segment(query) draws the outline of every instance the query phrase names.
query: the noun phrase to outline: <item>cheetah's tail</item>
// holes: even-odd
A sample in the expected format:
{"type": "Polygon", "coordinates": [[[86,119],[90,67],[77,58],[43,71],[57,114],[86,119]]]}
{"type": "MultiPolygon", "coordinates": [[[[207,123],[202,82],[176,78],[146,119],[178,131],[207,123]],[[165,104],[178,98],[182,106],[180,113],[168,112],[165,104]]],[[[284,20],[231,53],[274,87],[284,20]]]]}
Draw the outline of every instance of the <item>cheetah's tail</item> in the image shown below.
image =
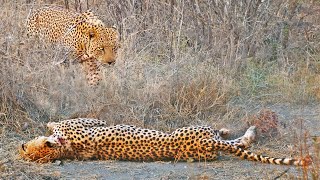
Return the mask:
{"type": "MultiPolygon", "coordinates": [[[[246,159],[251,161],[255,161],[263,163],[273,164],[282,165],[290,165],[303,166],[307,166],[311,164],[312,162],[311,157],[307,157],[302,159],[284,158],[277,158],[256,154],[247,150],[245,150],[239,147],[219,141],[214,140],[210,139],[209,141],[213,141],[213,150],[223,151],[228,152],[243,159],[246,159]]],[[[211,143],[207,141],[208,145],[211,143]]]]}

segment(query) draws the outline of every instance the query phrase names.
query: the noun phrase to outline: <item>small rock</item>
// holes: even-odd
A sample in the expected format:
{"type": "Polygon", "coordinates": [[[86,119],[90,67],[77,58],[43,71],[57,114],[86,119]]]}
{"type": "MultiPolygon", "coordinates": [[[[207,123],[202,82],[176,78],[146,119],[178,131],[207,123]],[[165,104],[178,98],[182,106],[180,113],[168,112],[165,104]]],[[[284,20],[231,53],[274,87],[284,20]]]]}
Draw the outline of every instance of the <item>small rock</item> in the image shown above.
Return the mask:
{"type": "Polygon", "coordinates": [[[57,159],[54,163],[54,165],[59,166],[63,165],[62,161],[58,160],[57,159]]]}
{"type": "Polygon", "coordinates": [[[22,127],[22,131],[28,130],[26,129],[29,127],[29,123],[25,122],[22,127]]]}

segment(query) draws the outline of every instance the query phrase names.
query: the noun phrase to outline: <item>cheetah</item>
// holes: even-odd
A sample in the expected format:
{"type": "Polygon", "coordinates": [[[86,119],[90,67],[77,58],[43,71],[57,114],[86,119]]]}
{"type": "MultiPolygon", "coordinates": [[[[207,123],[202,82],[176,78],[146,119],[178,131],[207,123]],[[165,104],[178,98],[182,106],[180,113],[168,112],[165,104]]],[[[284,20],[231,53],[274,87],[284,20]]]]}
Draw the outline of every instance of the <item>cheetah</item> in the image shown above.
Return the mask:
{"type": "Polygon", "coordinates": [[[302,159],[280,158],[275,158],[256,154],[246,150],[254,139],[255,135],[255,126],[250,127],[243,136],[233,140],[223,140],[222,136],[228,134],[228,130],[224,129],[219,130],[215,130],[208,126],[200,126],[184,127],[176,130],[171,133],[167,133],[154,130],[140,128],[130,125],[122,125],[108,126],[105,121],[94,119],[80,118],[66,120],[59,122],[51,122],[46,125],[51,130],[53,134],[47,137],[42,135],[20,146],[20,155],[23,159],[40,163],[44,163],[51,162],[58,159],[65,159],[88,160],[92,159],[105,160],[149,161],[163,161],[167,160],[186,161],[192,160],[205,161],[216,160],[219,151],[230,153],[243,159],[264,163],[284,165],[294,165],[301,166],[309,164],[306,160],[302,159]]]}
{"type": "Polygon", "coordinates": [[[46,43],[59,45],[71,51],[74,57],[81,63],[86,74],[86,77],[90,85],[97,85],[101,79],[101,73],[99,67],[100,64],[112,64],[115,62],[117,51],[120,46],[119,41],[119,33],[115,28],[111,27],[109,28],[105,26],[103,22],[96,17],[90,10],[83,13],[79,13],[61,8],[57,7],[45,7],[38,9],[31,12],[27,19],[27,36],[37,36],[46,43]]]}

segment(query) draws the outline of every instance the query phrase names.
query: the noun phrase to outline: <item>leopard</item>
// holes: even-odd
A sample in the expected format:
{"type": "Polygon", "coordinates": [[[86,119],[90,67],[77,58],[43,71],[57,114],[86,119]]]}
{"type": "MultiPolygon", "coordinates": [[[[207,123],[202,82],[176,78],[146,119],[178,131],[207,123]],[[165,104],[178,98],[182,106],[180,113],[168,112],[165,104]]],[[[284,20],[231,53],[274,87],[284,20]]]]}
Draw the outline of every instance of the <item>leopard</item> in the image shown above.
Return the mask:
{"type": "Polygon", "coordinates": [[[102,78],[101,70],[100,69],[101,65],[111,65],[115,63],[118,50],[120,47],[120,35],[115,26],[108,27],[90,10],[81,13],[54,6],[50,6],[44,7],[35,10],[31,10],[27,19],[27,37],[37,37],[46,44],[52,44],[70,51],[75,60],[81,64],[85,72],[88,83],[93,86],[97,85],[102,78]]]}
{"type": "Polygon", "coordinates": [[[189,162],[198,161],[211,161],[216,160],[220,152],[230,154],[248,160],[271,164],[304,166],[310,163],[303,158],[298,159],[288,158],[275,158],[257,154],[247,150],[248,148],[255,139],[256,133],[256,126],[249,127],[243,136],[232,140],[224,140],[226,136],[230,134],[229,130],[224,128],[219,130],[216,130],[210,126],[192,126],[179,128],[170,133],[156,130],[142,128],[131,125],[125,125],[121,124],[117,125],[109,126],[107,122],[102,120],[87,118],[79,118],[65,120],[58,122],[48,122],[47,127],[53,133],[49,136],[41,136],[20,145],[19,150],[22,159],[39,163],[46,163],[64,159],[75,160],[114,160],[147,162],[148,161],[185,161],[189,162]]]}

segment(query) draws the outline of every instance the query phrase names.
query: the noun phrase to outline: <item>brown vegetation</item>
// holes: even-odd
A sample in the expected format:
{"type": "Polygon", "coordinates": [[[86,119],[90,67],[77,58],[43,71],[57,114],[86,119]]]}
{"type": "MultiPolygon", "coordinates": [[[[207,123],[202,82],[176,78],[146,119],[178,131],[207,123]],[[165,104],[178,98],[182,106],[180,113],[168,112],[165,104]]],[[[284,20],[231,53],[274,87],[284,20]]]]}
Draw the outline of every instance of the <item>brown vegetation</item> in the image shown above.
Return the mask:
{"type": "Polygon", "coordinates": [[[269,109],[263,109],[256,115],[252,115],[245,120],[248,124],[249,128],[251,126],[256,126],[257,130],[257,134],[260,138],[271,137],[276,136],[278,133],[279,123],[278,116],[276,113],[269,109]]]}

